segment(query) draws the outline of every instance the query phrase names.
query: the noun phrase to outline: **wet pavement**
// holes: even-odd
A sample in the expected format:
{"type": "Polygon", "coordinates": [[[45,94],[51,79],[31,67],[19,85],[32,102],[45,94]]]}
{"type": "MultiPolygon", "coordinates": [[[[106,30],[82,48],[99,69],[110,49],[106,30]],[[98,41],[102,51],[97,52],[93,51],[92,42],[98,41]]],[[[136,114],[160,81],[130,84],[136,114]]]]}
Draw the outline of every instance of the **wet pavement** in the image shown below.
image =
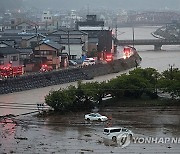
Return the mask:
{"type": "Polygon", "coordinates": [[[180,149],[180,141],[177,143],[148,143],[136,142],[138,143],[131,142],[128,146],[123,148],[116,145],[107,144],[103,138],[103,129],[106,127],[116,126],[125,127],[132,131],[135,137],[143,137],[174,138],[180,138],[180,107],[119,107],[107,107],[99,111],[102,115],[105,115],[111,119],[105,122],[88,122],[84,120],[84,116],[85,112],[75,113],[69,113],[65,115],[56,115],[45,117],[27,116],[23,116],[7,118],[0,118],[0,153],[30,153],[28,154],[37,153],[65,153],[69,154],[74,153],[179,153],[180,149]]]}

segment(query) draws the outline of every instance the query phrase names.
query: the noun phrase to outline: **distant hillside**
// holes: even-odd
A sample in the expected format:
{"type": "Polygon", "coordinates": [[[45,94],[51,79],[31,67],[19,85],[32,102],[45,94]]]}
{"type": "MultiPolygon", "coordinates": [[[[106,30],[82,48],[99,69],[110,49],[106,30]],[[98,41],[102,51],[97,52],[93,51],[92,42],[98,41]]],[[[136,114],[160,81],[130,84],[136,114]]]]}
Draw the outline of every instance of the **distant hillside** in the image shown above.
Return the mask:
{"type": "Polygon", "coordinates": [[[7,10],[12,10],[21,8],[22,4],[22,0],[0,0],[0,10],[1,12],[7,10]]]}

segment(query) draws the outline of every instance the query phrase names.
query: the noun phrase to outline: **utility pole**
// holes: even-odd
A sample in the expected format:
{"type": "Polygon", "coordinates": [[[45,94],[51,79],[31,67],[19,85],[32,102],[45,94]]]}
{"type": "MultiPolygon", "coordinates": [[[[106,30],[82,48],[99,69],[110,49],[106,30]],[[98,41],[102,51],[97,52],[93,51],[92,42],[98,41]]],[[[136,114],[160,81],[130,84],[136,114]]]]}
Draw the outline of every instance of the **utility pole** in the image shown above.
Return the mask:
{"type": "Polygon", "coordinates": [[[59,28],[59,22],[57,20],[57,31],[59,28]]]}
{"type": "Polygon", "coordinates": [[[46,25],[45,26],[47,32],[48,25],[47,20],[46,23],[46,25]]]}
{"type": "Polygon", "coordinates": [[[37,31],[37,26],[35,26],[36,34],[37,40],[37,44],[40,56],[41,63],[42,65],[42,59],[40,51],[40,45],[39,41],[40,43],[39,36],[39,35],[37,31]]]}
{"type": "Polygon", "coordinates": [[[117,31],[118,31],[117,28],[117,24],[116,22],[115,34],[116,39],[118,39],[117,36],[118,36],[117,31]]]}
{"type": "Polygon", "coordinates": [[[134,30],[134,26],[132,26],[133,38],[133,49],[134,47],[134,43],[135,37],[134,30]]]}
{"type": "Polygon", "coordinates": [[[68,38],[68,48],[69,60],[70,58],[70,53],[71,55],[70,50],[70,42],[69,38],[70,40],[69,35],[69,28],[67,32],[68,38]]]}

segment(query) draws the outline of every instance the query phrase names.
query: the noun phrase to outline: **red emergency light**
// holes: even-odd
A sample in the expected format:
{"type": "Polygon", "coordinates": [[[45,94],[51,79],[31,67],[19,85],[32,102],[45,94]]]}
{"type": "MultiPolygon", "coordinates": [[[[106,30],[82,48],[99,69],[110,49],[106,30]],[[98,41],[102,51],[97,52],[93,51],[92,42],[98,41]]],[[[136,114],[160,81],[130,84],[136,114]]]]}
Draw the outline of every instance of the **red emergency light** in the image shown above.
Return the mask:
{"type": "Polygon", "coordinates": [[[124,56],[125,58],[129,58],[131,54],[131,48],[129,47],[124,47],[124,56]]]}
{"type": "Polygon", "coordinates": [[[3,66],[5,67],[1,67],[0,70],[0,77],[11,77],[18,76],[23,74],[23,70],[22,66],[15,67],[3,66]]]}
{"type": "Polygon", "coordinates": [[[128,47],[129,48],[124,48],[124,53],[130,53],[131,49],[128,47]]]}
{"type": "Polygon", "coordinates": [[[47,65],[45,64],[43,64],[42,67],[47,67],[47,65]]]}
{"type": "Polygon", "coordinates": [[[112,53],[108,53],[107,55],[106,53],[106,61],[109,62],[113,60],[113,58],[112,53]]]}

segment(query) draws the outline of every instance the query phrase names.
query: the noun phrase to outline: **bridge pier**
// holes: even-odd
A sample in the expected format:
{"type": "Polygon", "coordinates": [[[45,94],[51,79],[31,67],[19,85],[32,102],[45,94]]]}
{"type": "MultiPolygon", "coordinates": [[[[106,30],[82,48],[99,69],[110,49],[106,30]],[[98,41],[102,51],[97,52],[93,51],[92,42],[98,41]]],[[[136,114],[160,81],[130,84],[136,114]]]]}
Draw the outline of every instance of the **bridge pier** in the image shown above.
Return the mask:
{"type": "Polygon", "coordinates": [[[163,45],[154,45],[154,50],[156,51],[157,50],[161,50],[162,46],[163,45]]]}

